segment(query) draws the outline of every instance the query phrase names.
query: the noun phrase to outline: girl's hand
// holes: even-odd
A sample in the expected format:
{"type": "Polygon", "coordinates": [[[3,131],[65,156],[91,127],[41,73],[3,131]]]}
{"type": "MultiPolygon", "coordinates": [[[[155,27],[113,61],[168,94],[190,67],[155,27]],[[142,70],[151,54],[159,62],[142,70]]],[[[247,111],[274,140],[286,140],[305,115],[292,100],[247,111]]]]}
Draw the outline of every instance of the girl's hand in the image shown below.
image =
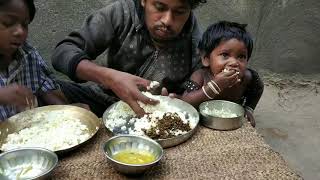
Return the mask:
{"type": "Polygon", "coordinates": [[[234,70],[229,70],[231,71],[223,71],[217,74],[213,77],[213,80],[217,83],[221,90],[222,91],[227,88],[234,86],[236,84],[240,83],[239,74],[238,72],[234,70]]]}
{"type": "Polygon", "coordinates": [[[5,105],[13,105],[17,107],[19,109],[24,109],[27,107],[34,106],[32,105],[36,104],[36,99],[31,90],[23,86],[15,84],[13,84],[8,86],[0,88],[0,104],[5,105]]]}
{"type": "Polygon", "coordinates": [[[252,113],[253,112],[251,112],[247,110],[245,110],[245,116],[252,126],[253,127],[257,126],[256,125],[254,117],[252,113]]]}

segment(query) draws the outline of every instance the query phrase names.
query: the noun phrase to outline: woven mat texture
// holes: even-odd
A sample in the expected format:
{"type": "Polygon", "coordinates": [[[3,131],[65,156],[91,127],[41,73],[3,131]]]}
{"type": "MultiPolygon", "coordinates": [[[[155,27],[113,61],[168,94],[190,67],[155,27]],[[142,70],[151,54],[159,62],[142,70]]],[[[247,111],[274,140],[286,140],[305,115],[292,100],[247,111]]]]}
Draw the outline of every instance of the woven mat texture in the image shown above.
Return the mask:
{"type": "Polygon", "coordinates": [[[108,163],[102,151],[102,145],[109,137],[105,128],[103,126],[94,137],[89,142],[70,152],[59,156],[59,164],[53,172],[51,179],[96,179],[177,179],[269,179],[303,179],[293,171],[279,154],[271,149],[264,141],[262,137],[250,125],[246,124],[242,128],[232,131],[216,131],[200,126],[192,137],[186,142],[174,147],[165,149],[164,156],[159,165],[148,171],[144,175],[137,177],[130,177],[117,173],[108,163]]]}

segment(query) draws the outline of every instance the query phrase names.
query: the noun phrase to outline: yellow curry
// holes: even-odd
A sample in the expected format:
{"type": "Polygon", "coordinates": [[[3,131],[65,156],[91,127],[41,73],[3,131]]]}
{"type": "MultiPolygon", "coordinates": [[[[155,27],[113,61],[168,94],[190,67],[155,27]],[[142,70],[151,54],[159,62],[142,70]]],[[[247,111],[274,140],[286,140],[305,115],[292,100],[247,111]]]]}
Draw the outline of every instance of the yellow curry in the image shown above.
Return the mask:
{"type": "Polygon", "coordinates": [[[114,155],[113,158],[118,161],[123,163],[130,164],[137,164],[137,165],[141,164],[145,164],[150,163],[154,161],[155,161],[156,157],[151,153],[147,151],[136,150],[132,149],[133,150],[127,150],[121,151],[114,155]]]}

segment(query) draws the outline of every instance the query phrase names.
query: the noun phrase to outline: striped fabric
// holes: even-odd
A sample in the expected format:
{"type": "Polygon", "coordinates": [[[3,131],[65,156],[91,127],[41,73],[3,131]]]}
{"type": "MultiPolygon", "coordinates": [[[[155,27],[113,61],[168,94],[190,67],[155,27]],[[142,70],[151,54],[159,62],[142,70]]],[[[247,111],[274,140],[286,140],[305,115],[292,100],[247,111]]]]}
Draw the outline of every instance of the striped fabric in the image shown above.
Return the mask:
{"type": "MultiPolygon", "coordinates": [[[[53,90],[59,89],[58,84],[53,80],[52,76],[52,72],[50,72],[48,67],[45,62],[39,54],[36,49],[31,46],[26,42],[22,47],[19,48],[15,56],[14,60],[8,67],[6,71],[0,71],[0,88],[3,88],[11,84],[16,84],[24,86],[30,89],[34,93],[36,92],[43,82],[44,82],[41,88],[41,92],[47,92],[53,90]]],[[[15,106],[9,105],[0,105],[0,121],[2,121],[19,112],[18,111],[15,106]]]]}

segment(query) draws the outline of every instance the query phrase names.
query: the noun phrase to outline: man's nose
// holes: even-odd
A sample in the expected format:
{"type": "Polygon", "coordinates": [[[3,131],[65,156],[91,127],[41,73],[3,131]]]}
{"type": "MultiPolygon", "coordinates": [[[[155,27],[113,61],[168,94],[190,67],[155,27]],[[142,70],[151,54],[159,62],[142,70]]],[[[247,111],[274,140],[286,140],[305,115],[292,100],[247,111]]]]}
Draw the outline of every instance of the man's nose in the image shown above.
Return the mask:
{"type": "Polygon", "coordinates": [[[165,12],[161,20],[163,24],[167,26],[171,26],[172,24],[174,19],[171,11],[166,11],[168,12],[165,12]]]}

